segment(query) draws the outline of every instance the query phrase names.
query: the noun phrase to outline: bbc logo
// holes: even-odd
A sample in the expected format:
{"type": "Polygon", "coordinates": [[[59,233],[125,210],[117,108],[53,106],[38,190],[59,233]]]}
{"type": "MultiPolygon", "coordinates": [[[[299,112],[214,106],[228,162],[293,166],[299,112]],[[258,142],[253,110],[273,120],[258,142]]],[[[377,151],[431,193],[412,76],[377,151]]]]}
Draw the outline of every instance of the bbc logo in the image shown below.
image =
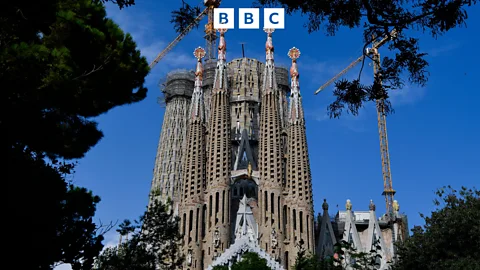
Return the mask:
{"type": "MultiPolygon", "coordinates": [[[[239,21],[238,28],[241,29],[260,29],[260,9],[256,8],[239,8],[238,11],[238,23],[239,21]]],[[[285,13],[284,8],[263,8],[263,28],[284,29],[285,25],[285,13]]],[[[226,29],[235,29],[235,8],[214,8],[214,28],[217,29],[223,28],[226,29]]]]}

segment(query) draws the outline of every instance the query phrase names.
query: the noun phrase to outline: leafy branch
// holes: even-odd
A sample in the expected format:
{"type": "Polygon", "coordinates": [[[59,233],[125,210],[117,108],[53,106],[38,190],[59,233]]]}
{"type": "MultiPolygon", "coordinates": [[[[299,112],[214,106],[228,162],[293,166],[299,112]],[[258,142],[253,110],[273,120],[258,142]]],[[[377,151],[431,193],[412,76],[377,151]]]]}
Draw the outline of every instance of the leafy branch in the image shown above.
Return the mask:
{"type": "Polygon", "coordinates": [[[434,39],[455,28],[466,26],[467,14],[467,7],[477,4],[477,0],[405,0],[401,1],[387,0],[382,1],[368,0],[352,0],[346,1],[326,0],[322,1],[310,0],[291,1],[287,0],[257,0],[253,5],[257,7],[283,6],[288,14],[299,13],[308,16],[308,22],[304,25],[310,33],[325,29],[327,36],[333,36],[342,27],[353,29],[363,27],[363,54],[367,56],[365,50],[372,42],[372,36],[379,37],[389,36],[392,29],[396,29],[397,37],[388,43],[388,50],[394,55],[390,57],[383,57],[377,77],[371,85],[366,85],[361,83],[360,75],[363,70],[364,61],[358,77],[354,80],[341,80],[335,83],[336,89],[334,93],[336,99],[328,108],[329,115],[333,118],[340,117],[344,109],[356,116],[366,102],[381,100],[385,100],[384,109],[386,115],[394,111],[389,100],[389,92],[393,90],[402,89],[406,82],[423,87],[428,81],[428,63],[425,58],[427,54],[420,51],[419,45],[419,39],[413,36],[414,31],[430,34],[434,39]]]}

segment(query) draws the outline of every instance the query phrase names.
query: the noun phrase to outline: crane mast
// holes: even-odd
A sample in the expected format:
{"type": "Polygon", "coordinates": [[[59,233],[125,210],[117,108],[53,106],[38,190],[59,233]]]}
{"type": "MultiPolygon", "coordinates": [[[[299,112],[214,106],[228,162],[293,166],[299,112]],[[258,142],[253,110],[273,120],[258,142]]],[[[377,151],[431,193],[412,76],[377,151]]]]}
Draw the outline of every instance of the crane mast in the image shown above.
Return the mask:
{"type": "MultiPolygon", "coordinates": [[[[380,146],[380,150],[382,166],[382,171],[384,186],[384,190],[382,194],[385,198],[386,207],[386,211],[392,218],[393,214],[393,205],[395,190],[393,189],[391,173],[387,131],[386,122],[385,105],[385,101],[383,98],[376,100],[376,106],[378,125],[380,146]]],[[[374,77],[376,78],[380,69],[380,54],[378,53],[378,49],[375,48],[371,50],[372,57],[374,73],[374,77]]]]}
{"type": "Polygon", "coordinates": [[[206,41],[206,59],[207,61],[215,58],[215,51],[217,36],[216,32],[214,28],[214,8],[219,6],[214,4],[216,4],[217,3],[212,3],[207,7],[208,11],[207,10],[208,16],[208,21],[206,25],[205,26],[205,35],[204,37],[206,41]]]}
{"type": "MultiPolygon", "coordinates": [[[[376,102],[376,107],[380,144],[380,148],[382,167],[382,172],[384,185],[384,189],[382,195],[385,196],[386,207],[386,211],[391,218],[393,214],[393,204],[395,192],[393,188],[390,166],[390,162],[388,144],[387,129],[386,124],[385,103],[385,99],[378,99],[376,102]]],[[[314,94],[317,94],[324,89],[337,80],[360,62],[364,59],[367,55],[371,57],[373,61],[374,77],[377,78],[380,67],[380,55],[377,50],[398,33],[393,29],[388,35],[378,42],[374,43],[372,47],[368,49],[364,54],[351,63],[343,70],[316,90],[314,94]]]]}

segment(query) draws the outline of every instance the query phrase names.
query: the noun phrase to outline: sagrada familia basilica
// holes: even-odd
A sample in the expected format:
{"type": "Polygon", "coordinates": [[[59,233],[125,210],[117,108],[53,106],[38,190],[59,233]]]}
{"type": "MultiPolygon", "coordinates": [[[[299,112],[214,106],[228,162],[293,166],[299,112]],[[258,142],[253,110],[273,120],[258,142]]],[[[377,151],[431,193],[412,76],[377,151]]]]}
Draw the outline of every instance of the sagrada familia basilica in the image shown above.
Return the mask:
{"type": "Polygon", "coordinates": [[[171,200],[173,212],[181,218],[180,229],[184,237],[182,245],[185,258],[183,269],[211,269],[218,264],[230,266],[246,252],[254,252],[266,259],[270,269],[289,269],[294,265],[298,250],[302,248],[321,257],[334,256],[334,244],[342,240],[352,243],[358,250],[369,251],[374,243],[380,243],[381,249],[380,269],[384,269],[395,254],[394,242],[406,236],[406,218],[399,214],[399,204],[395,202],[394,218],[385,215],[377,219],[373,202],[368,205],[369,211],[353,211],[351,201],[347,202],[345,211],[339,211],[334,218],[330,217],[326,200],[322,205],[323,213],[316,218],[313,206],[312,183],[297,62],[300,57],[300,50],[294,47],[287,52],[292,61],[290,70],[275,66],[274,56],[273,29],[266,29],[265,62],[244,57],[227,62],[226,30],[219,29],[218,59],[204,62],[205,50],[199,47],[194,52],[196,63],[195,71],[175,71],[168,74],[162,91],[165,99],[165,112],[155,164],[150,199],[171,200]]]}

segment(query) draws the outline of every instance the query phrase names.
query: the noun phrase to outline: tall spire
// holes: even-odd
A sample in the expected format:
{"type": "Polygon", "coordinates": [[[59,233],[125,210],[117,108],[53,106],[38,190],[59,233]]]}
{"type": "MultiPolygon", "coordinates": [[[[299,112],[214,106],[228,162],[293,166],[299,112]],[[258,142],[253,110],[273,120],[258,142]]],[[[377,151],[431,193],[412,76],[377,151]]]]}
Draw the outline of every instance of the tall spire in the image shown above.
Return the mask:
{"type": "Polygon", "coordinates": [[[227,87],[227,73],[226,56],[226,52],[227,46],[226,48],[225,34],[227,31],[227,29],[218,29],[218,30],[220,34],[220,38],[218,48],[218,57],[217,66],[215,74],[213,89],[213,91],[225,91],[227,87]]]}
{"type": "Polygon", "coordinates": [[[202,63],[202,58],[204,58],[206,54],[205,49],[199,47],[194,50],[194,55],[197,59],[197,63],[195,73],[195,77],[194,90],[192,95],[191,112],[190,110],[191,116],[191,120],[199,119],[201,121],[205,120],[204,119],[203,92],[202,88],[203,84],[203,73],[204,71],[202,63]]]}
{"type": "Polygon", "coordinates": [[[206,53],[203,48],[199,47],[194,50],[194,55],[197,59],[194,88],[190,110],[190,115],[187,130],[187,134],[185,148],[185,156],[183,172],[184,179],[181,200],[180,214],[182,221],[181,232],[184,236],[183,253],[187,259],[185,262],[187,268],[200,270],[203,269],[201,265],[195,262],[192,257],[201,257],[203,232],[199,217],[205,210],[204,203],[205,173],[205,161],[206,157],[205,140],[204,111],[204,107],[202,85],[203,74],[202,59],[206,53]]]}
{"type": "Polygon", "coordinates": [[[272,38],[272,33],[276,30],[269,28],[265,28],[264,30],[267,34],[267,38],[265,46],[266,52],[266,59],[268,63],[269,61],[273,62],[274,58],[274,48],[272,38]]]}
{"type": "Polygon", "coordinates": [[[226,60],[226,43],[225,38],[224,36],[227,31],[227,29],[218,29],[218,30],[220,34],[220,39],[218,49],[218,60],[221,61],[225,62],[226,60]]]}
{"type": "MultiPolygon", "coordinates": [[[[287,200],[297,212],[296,214],[302,224],[306,224],[306,228],[313,228],[313,222],[314,218],[312,188],[308,149],[303,111],[299,86],[299,74],[297,64],[297,60],[300,56],[300,50],[294,47],[288,51],[288,55],[292,60],[292,64],[290,69],[291,81],[291,88],[290,105],[288,113],[288,138],[287,151],[288,155],[287,166],[287,183],[285,189],[288,193],[287,200]]],[[[314,235],[308,230],[304,230],[294,224],[291,235],[291,239],[303,239],[307,250],[313,251],[315,245],[314,240],[314,235]]]]}
{"type": "Polygon", "coordinates": [[[303,109],[302,107],[300,91],[299,80],[299,74],[297,64],[297,60],[301,54],[300,50],[294,47],[289,50],[288,55],[292,60],[292,64],[290,69],[291,83],[290,106],[288,114],[288,119],[289,123],[294,123],[298,121],[304,121],[303,109]]]}
{"type": "Polygon", "coordinates": [[[284,236],[286,228],[282,224],[283,217],[281,211],[286,211],[284,206],[282,185],[284,178],[284,174],[282,173],[283,165],[282,120],[280,100],[280,94],[278,89],[275,75],[274,58],[274,48],[272,40],[272,34],[275,29],[263,29],[267,34],[267,40],[265,45],[266,55],[266,60],[263,81],[260,122],[260,143],[258,159],[260,179],[259,190],[259,208],[261,213],[260,226],[260,246],[266,250],[270,254],[278,258],[284,257],[280,252],[284,252],[284,236]],[[279,233],[272,234],[274,231],[279,233]]]}
{"type": "Polygon", "coordinates": [[[266,28],[264,30],[267,34],[267,38],[265,46],[266,56],[265,72],[264,83],[264,87],[266,91],[266,92],[263,93],[265,94],[270,91],[276,91],[277,86],[275,80],[276,80],[275,76],[274,55],[274,47],[272,39],[272,33],[276,30],[272,29],[266,28]]]}
{"type": "Polygon", "coordinates": [[[205,195],[205,211],[207,230],[205,238],[213,240],[203,249],[208,251],[205,256],[205,266],[210,264],[213,260],[227,249],[230,244],[230,199],[231,151],[231,135],[230,100],[227,81],[226,48],[225,35],[226,29],[219,29],[220,35],[218,50],[218,58],[211,98],[210,105],[210,115],[208,123],[208,132],[209,140],[207,148],[206,173],[206,177],[207,183],[205,195]]]}

